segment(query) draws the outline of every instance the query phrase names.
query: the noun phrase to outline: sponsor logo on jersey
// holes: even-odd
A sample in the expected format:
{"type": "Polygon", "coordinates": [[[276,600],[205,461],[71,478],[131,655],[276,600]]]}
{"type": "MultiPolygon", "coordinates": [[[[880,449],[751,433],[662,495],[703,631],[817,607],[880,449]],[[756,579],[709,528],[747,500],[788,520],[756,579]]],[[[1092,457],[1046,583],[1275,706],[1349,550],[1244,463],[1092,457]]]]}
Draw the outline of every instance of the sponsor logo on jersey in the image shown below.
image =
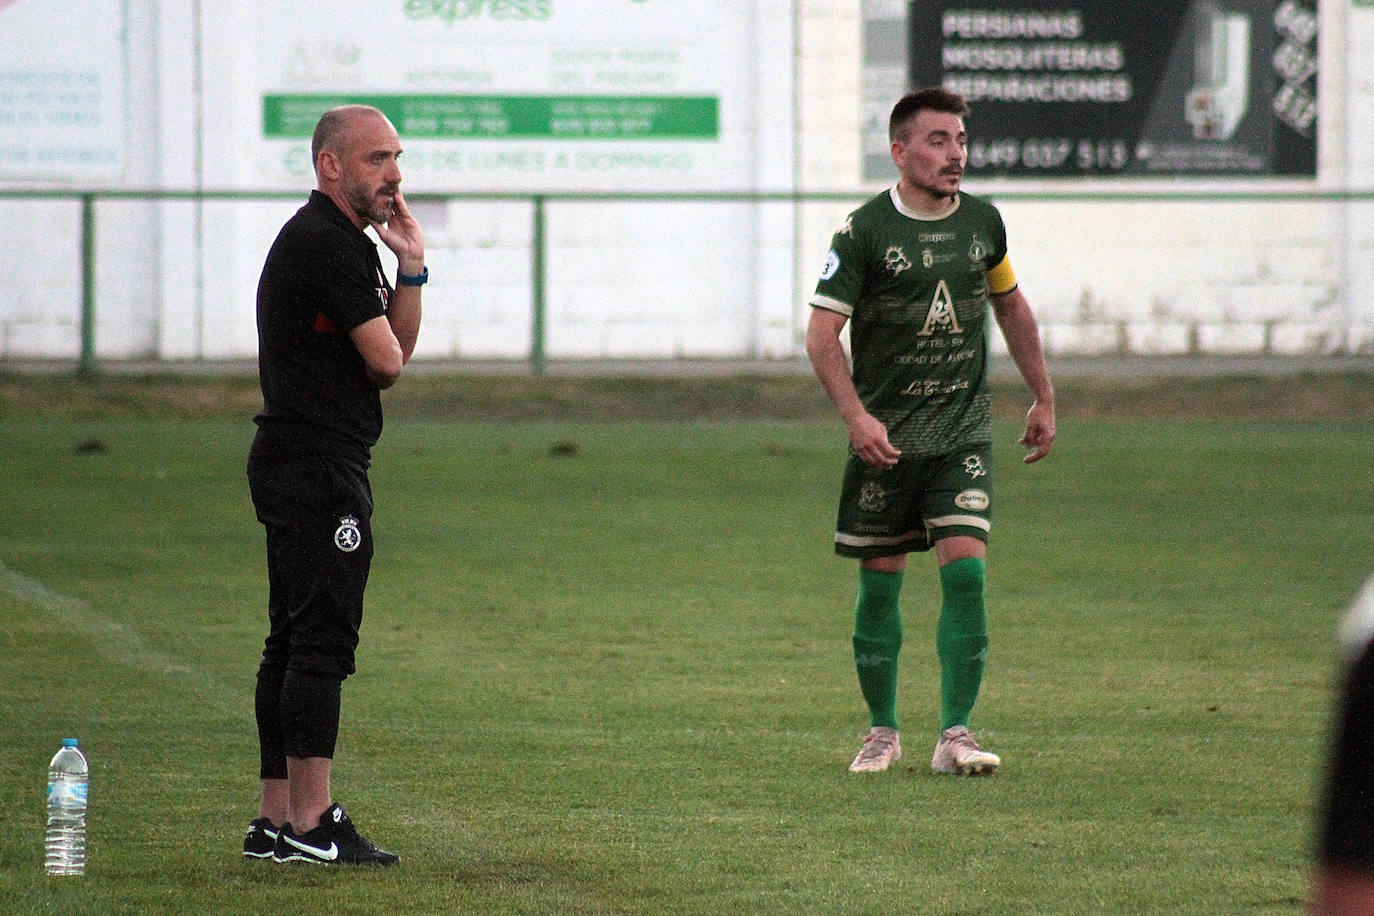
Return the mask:
{"type": "Polygon", "coordinates": [[[912,267],[912,263],[900,246],[891,246],[886,249],[884,260],[884,265],[894,276],[912,267]]]}
{"type": "Polygon", "coordinates": [[[959,324],[953,303],[952,296],[946,281],[942,279],[938,284],[930,306],[922,329],[917,332],[918,336],[931,336],[938,331],[954,334],[962,334],[963,330],[959,324]]]}
{"type": "Polygon", "coordinates": [[[905,395],[929,397],[939,395],[948,395],[960,391],[969,389],[970,385],[968,379],[960,379],[951,381],[938,379],[917,379],[910,383],[902,392],[905,395]]]}
{"type": "Polygon", "coordinates": [[[839,269],[841,262],[840,257],[834,249],[830,249],[827,255],[820,277],[823,282],[832,279],[839,269]]]}
{"type": "Polygon", "coordinates": [[[923,268],[930,269],[934,263],[934,254],[932,250],[927,248],[922,251],[921,259],[923,268]]]}
{"type": "Polygon", "coordinates": [[[349,514],[340,518],[340,524],[334,534],[334,542],[336,547],[343,552],[354,552],[361,544],[361,534],[357,519],[349,514]]]}
{"type": "Polygon", "coordinates": [[[984,490],[970,489],[958,493],[954,500],[956,507],[971,511],[985,511],[988,507],[990,502],[988,494],[984,490]]]}

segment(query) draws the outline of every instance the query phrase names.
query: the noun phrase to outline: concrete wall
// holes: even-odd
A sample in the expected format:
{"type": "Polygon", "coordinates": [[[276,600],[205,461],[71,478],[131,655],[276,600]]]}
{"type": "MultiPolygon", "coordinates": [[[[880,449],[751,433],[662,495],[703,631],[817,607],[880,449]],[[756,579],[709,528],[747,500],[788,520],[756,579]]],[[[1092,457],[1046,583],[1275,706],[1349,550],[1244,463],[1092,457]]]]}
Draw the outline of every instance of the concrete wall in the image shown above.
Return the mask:
{"type": "MultiPolygon", "coordinates": [[[[1319,176],[1316,181],[969,181],[969,189],[998,200],[1008,223],[1013,262],[1039,316],[1050,353],[1255,354],[1374,353],[1374,257],[1374,196],[1340,194],[1374,188],[1374,8],[1329,0],[1321,3],[1319,176]]],[[[754,40],[727,44],[750,88],[725,118],[738,161],[723,184],[698,170],[675,183],[671,167],[645,181],[647,190],[758,191],[822,196],[813,201],[550,201],[547,205],[547,354],[553,358],[797,356],[811,292],[832,232],[847,211],[882,186],[862,180],[860,120],[890,106],[889,99],[864,99],[862,18],[882,9],[878,0],[755,0],[732,25],[754,40]]],[[[253,289],[270,240],[310,187],[308,176],[293,184],[263,170],[256,74],[264,58],[251,5],[128,0],[128,127],[123,178],[100,187],[287,191],[289,199],[252,202],[114,199],[97,203],[97,355],[101,358],[222,359],[254,355],[253,289]]],[[[530,349],[532,204],[526,199],[419,201],[432,276],[418,355],[427,358],[520,358],[530,349]]],[[[74,200],[0,200],[0,213],[18,247],[3,268],[10,293],[0,304],[0,360],[75,358],[81,347],[80,207],[74,200]]],[[[445,183],[422,171],[408,173],[409,192],[561,190],[508,173],[445,183]]],[[[10,180],[0,188],[80,188],[80,182],[10,180]]],[[[578,191],[596,190],[601,180],[591,173],[572,183],[578,191]]]]}

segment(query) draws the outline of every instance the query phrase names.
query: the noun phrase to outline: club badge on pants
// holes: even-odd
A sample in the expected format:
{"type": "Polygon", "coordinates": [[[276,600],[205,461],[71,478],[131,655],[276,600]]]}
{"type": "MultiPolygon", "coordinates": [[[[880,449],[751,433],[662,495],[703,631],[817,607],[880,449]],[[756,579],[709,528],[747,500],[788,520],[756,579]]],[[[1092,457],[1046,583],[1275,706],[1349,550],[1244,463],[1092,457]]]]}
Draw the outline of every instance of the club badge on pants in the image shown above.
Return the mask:
{"type": "Polygon", "coordinates": [[[334,543],[342,552],[353,552],[361,545],[361,535],[357,519],[349,515],[340,518],[340,525],[334,533],[334,543]]]}

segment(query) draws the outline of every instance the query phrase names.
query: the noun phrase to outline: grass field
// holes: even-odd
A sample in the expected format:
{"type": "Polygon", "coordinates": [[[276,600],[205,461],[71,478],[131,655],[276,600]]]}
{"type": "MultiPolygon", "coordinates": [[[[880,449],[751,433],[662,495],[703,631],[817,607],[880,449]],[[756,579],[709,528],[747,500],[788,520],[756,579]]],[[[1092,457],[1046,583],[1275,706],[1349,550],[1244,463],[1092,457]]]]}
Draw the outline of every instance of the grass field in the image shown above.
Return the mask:
{"type": "Polygon", "coordinates": [[[414,379],[399,386],[373,468],[378,545],[356,676],[347,682],[334,790],[370,837],[404,856],[399,870],[327,871],[240,861],[240,840],[257,798],[252,682],[265,623],[263,549],[242,473],[254,396],[252,381],[73,380],[0,377],[0,910],[19,913],[1121,913],[1296,913],[1301,909],[1335,673],[1334,623],[1374,561],[1373,376],[1273,384],[1219,379],[1147,387],[1071,386],[1055,454],[1033,468],[1019,464],[1011,397],[998,424],[998,510],[990,564],[991,662],[973,725],[1005,762],[992,780],[934,778],[927,769],[937,707],[933,630],[938,598],[930,559],[916,560],[904,591],[903,768],[872,778],[845,772],[867,724],[849,658],[854,565],[829,553],[843,434],[812,388],[778,381],[709,383],[414,379]],[[67,735],[79,736],[92,761],[90,867],[84,879],[45,879],[41,868],[44,764],[67,735]],[[1344,408],[1304,413],[1305,394],[1329,382],[1344,391],[1344,408]],[[671,400],[673,421],[644,420],[671,400]]]}

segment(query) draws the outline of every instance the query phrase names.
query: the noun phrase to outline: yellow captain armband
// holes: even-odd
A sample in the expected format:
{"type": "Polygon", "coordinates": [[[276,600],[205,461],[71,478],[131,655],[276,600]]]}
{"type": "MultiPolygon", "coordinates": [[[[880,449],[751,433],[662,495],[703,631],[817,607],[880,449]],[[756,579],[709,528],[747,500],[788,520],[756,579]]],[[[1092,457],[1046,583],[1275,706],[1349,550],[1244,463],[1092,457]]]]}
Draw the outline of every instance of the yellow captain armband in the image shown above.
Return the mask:
{"type": "Polygon", "coordinates": [[[991,295],[1000,296],[1010,292],[1017,286],[1017,281],[1008,257],[1004,257],[1000,263],[987,272],[988,291],[991,295]]]}

